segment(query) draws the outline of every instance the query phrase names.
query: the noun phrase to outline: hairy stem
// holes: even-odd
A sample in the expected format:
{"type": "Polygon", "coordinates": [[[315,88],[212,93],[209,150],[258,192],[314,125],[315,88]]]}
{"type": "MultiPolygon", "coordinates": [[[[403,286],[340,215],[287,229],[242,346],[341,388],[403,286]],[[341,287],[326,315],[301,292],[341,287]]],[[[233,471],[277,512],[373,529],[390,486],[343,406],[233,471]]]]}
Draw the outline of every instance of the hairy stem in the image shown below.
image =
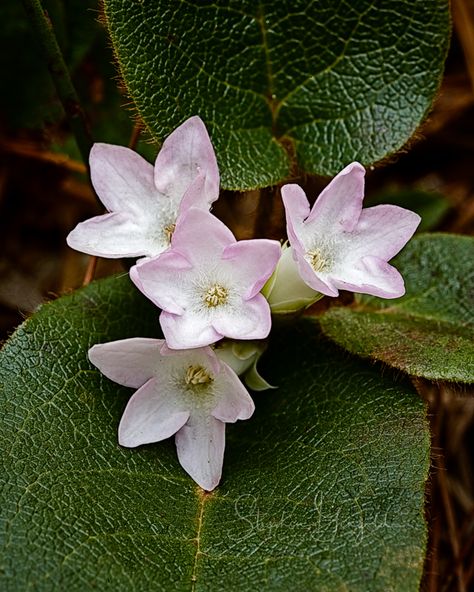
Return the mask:
{"type": "Polygon", "coordinates": [[[29,20],[33,28],[44,53],[48,69],[53,80],[59,98],[63,106],[72,132],[75,138],[83,159],[87,164],[92,143],[92,139],[84,112],[81,106],[79,98],[75,89],[54,32],[51,21],[42,6],[40,0],[23,0],[23,4],[29,20]]]}

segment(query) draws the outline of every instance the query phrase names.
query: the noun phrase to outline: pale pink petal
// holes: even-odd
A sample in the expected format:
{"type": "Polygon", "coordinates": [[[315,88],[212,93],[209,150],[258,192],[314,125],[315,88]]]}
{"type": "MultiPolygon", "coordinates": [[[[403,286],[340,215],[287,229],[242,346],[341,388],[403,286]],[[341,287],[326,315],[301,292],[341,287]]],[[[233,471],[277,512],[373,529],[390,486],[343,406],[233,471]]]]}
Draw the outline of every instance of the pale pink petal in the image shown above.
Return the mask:
{"type": "Polygon", "coordinates": [[[309,262],[304,258],[304,253],[297,248],[293,248],[293,254],[301,277],[306,284],[314,290],[322,294],[333,297],[338,296],[338,291],[336,287],[329,277],[320,275],[317,274],[311,266],[309,262]]]}
{"type": "Polygon", "coordinates": [[[364,182],[365,168],[357,162],[353,162],[336,175],[318,197],[305,224],[310,225],[314,220],[321,229],[338,228],[349,233],[355,228],[361,212],[364,193],[364,182]]]}
{"type": "Polygon", "coordinates": [[[194,263],[203,263],[207,266],[217,258],[220,258],[223,250],[227,246],[236,242],[235,237],[225,224],[210,213],[196,208],[190,208],[179,217],[171,241],[172,248],[178,250],[194,263]]]}
{"type": "Polygon", "coordinates": [[[216,312],[215,316],[212,320],[212,324],[217,334],[234,339],[262,339],[267,337],[271,328],[271,317],[269,304],[262,294],[258,294],[248,301],[243,301],[235,311],[231,312],[225,310],[221,313],[216,312]]]}
{"type": "Polygon", "coordinates": [[[95,190],[102,202],[109,211],[121,211],[131,213],[140,213],[154,206],[158,197],[158,193],[155,188],[154,181],[153,166],[135,152],[125,147],[99,143],[95,143],[92,148],[90,154],[90,160],[91,180],[95,190]]]}
{"type": "Polygon", "coordinates": [[[156,371],[158,361],[160,357],[160,352],[165,340],[146,338],[130,338],[101,344],[97,344],[90,348],[88,353],[89,359],[102,373],[110,379],[120,384],[128,387],[139,388],[153,376],[156,371]]]}
{"type": "Polygon", "coordinates": [[[217,332],[212,326],[208,318],[204,315],[188,314],[176,315],[163,311],[160,316],[160,322],[162,330],[168,344],[171,349],[179,349],[194,348],[209,345],[221,339],[223,335],[217,332]]]}
{"type": "Polygon", "coordinates": [[[352,258],[375,254],[379,257],[388,261],[399,252],[413,235],[421,220],[419,215],[409,210],[393,205],[381,205],[363,209],[357,225],[351,237],[350,249],[348,256],[352,258]]]}
{"type": "Polygon", "coordinates": [[[254,297],[260,291],[267,280],[273,272],[277,264],[281,254],[281,249],[280,245],[277,241],[264,239],[254,239],[250,240],[243,240],[232,244],[226,247],[223,252],[222,259],[233,265],[233,276],[238,284],[242,286],[249,286],[244,296],[244,299],[249,299],[254,297]]]}
{"type": "Polygon", "coordinates": [[[132,281],[139,290],[143,293],[144,293],[143,285],[142,284],[137,270],[140,263],[140,260],[136,265],[132,266],[129,271],[129,276],[132,281]]]}
{"type": "Polygon", "coordinates": [[[209,210],[209,204],[205,203],[205,207],[201,208],[200,203],[205,192],[205,188],[206,178],[204,174],[199,172],[184,194],[181,200],[178,211],[178,216],[183,214],[187,210],[192,207],[196,207],[199,209],[209,210]]]}
{"type": "Polygon", "coordinates": [[[110,258],[135,257],[151,254],[156,250],[154,245],[144,235],[143,230],[129,214],[123,213],[111,213],[95,217],[78,224],[67,236],[67,244],[74,249],[92,255],[110,258]]]}
{"type": "Polygon", "coordinates": [[[405,291],[403,278],[395,268],[385,261],[375,256],[368,256],[363,258],[355,264],[339,269],[332,274],[332,278],[336,286],[341,289],[372,295],[384,298],[397,298],[403,296],[405,291]]]}
{"type": "Polygon", "coordinates": [[[118,432],[119,444],[126,447],[134,447],[163,440],[175,434],[185,423],[189,417],[189,411],[185,410],[179,400],[166,391],[166,386],[160,384],[158,378],[152,378],[131,396],[121,419],[118,432]]]}
{"type": "Polygon", "coordinates": [[[205,176],[202,193],[191,189],[194,198],[193,205],[204,209],[209,209],[210,204],[218,198],[219,192],[219,176],[216,158],[206,127],[199,117],[195,116],[190,118],[172,132],[164,142],[156,160],[154,176],[156,188],[162,193],[178,203],[194,182],[198,174],[205,176]]]}
{"type": "Polygon", "coordinates": [[[193,267],[183,255],[176,251],[168,250],[157,257],[139,263],[131,270],[130,277],[140,291],[146,295],[152,302],[162,309],[174,314],[182,314],[188,304],[188,296],[185,289],[186,283],[186,273],[193,267]]]}
{"type": "Polygon", "coordinates": [[[213,417],[198,414],[191,416],[188,421],[177,433],[175,438],[179,462],[184,469],[200,487],[208,491],[213,490],[218,484],[221,478],[225,445],[225,424],[213,417]]]}
{"type": "Polygon", "coordinates": [[[256,408],[252,399],[234,371],[226,364],[222,362],[222,367],[221,372],[215,377],[215,389],[218,395],[219,399],[218,403],[211,413],[215,418],[224,422],[234,422],[240,419],[244,420],[250,418],[256,408]]]}
{"type": "Polygon", "coordinates": [[[310,213],[310,208],[308,200],[304,191],[299,185],[293,184],[283,185],[281,190],[282,198],[286,213],[287,232],[289,241],[293,248],[304,250],[300,235],[302,231],[304,221],[310,213]]]}
{"type": "Polygon", "coordinates": [[[192,351],[192,358],[190,363],[193,365],[197,364],[210,369],[213,374],[218,374],[221,369],[221,363],[214,350],[210,347],[201,347],[197,349],[187,350],[189,349],[173,349],[169,348],[165,340],[163,340],[163,344],[160,350],[160,354],[163,356],[170,356],[177,357],[181,356],[182,358],[189,357],[192,351]]]}

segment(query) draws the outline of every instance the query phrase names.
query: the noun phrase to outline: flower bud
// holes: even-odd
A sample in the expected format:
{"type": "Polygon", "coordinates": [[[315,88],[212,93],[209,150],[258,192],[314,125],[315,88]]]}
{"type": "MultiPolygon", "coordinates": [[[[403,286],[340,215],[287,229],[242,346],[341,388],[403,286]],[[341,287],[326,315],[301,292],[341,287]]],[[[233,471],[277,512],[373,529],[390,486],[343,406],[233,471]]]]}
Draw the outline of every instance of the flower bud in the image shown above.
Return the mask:
{"type": "Polygon", "coordinates": [[[293,258],[292,248],[286,243],[282,248],[282,255],[274,272],[265,285],[262,291],[269,303],[273,314],[289,314],[308,307],[312,304],[321,299],[323,295],[309,287],[300,276],[296,263],[293,258]]]}
{"type": "Polygon", "coordinates": [[[267,389],[276,388],[269,384],[259,373],[257,369],[257,362],[266,349],[266,341],[248,341],[230,340],[226,339],[214,345],[214,351],[218,358],[229,366],[236,374],[242,378],[247,387],[255,391],[262,391],[267,389]]]}

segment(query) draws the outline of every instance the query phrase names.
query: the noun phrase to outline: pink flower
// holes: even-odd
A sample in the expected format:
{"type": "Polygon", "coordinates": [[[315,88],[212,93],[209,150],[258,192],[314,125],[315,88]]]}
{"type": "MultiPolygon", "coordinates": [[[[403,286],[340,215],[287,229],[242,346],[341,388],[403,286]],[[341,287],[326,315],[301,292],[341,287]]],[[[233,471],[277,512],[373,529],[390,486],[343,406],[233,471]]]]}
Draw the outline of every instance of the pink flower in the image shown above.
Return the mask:
{"type": "Polygon", "coordinates": [[[401,274],[387,262],[400,251],[414,233],[421,219],[416,213],[394,205],[383,205],[362,209],[365,169],[356,161],[342,170],[321,193],[311,210],[305,193],[297,184],[285,185],[281,190],[287,218],[287,229],[293,256],[302,279],[313,290],[329,296],[337,296],[339,289],[369,294],[385,298],[398,298],[406,292],[401,274]]]}
{"type": "Polygon", "coordinates": [[[210,347],[188,350],[173,351],[168,348],[164,340],[141,338],[133,338],[93,346],[89,351],[89,359],[108,378],[122,385],[138,389],[131,397],[122,416],[118,431],[119,443],[126,447],[134,447],[163,440],[175,434],[178,459],[185,471],[204,489],[210,491],[217,486],[221,478],[225,443],[225,423],[250,418],[254,410],[254,403],[235,373],[228,365],[218,359],[210,347]]]}
{"type": "Polygon", "coordinates": [[[209,210],[211,204],[219,197],[219,175],[215,155],[204,124],[199,117],[191,117],[175,130],[165,141],[157,157],[154,167],[137,154],[128,148],[106,144],[94,144],[90,154],[91,180],[97,194],[110,213],[95,217],[79,224],[67,237],[68,245],[79,251],[108,258],[135,257],[150,257],[158,255],[168,248],[178,215],[191,206],[209,210]]]}
{"type": "Polygon", "coordinates": [[[267,336],[271,327],[271,318],[269,305],[260,291],[275,267],[280,255],[280,246],[278,242],[265,239],[244,240],[237,242],[231,231],[224,224],[211,214],[191,207],[182,216],[173,235],[170,248],[159,257],[139,263],[131,269],[130,276],[139,289],[162,310],[160,317],[161,326],[168,345],[174,349],[192,348],[212,344],[225,336],[235,339],[261,339],[267,336]]]}

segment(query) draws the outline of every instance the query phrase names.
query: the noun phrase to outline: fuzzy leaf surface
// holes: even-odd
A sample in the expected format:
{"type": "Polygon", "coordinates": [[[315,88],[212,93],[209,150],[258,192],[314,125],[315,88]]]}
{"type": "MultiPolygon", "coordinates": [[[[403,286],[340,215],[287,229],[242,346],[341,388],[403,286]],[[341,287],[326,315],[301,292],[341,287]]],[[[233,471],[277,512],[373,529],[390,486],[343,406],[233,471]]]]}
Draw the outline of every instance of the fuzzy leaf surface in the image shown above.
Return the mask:
{"type": "Polygon", "coordinates": [[[450,29],[448,3],[444,0],[427,0],[423,2],[360,0],[356,3],[327,0],[281,0],[268,2],[204,1],[178,2],[171,0],[104,0],[105,14],[121,74],[138,111],[155,138],[160,141],[189,116],[199,115],[209,128],[216,150],[224,188],[241,190],[272,185],[288,177],[296,165],[304,172],[331,176],[354,159],[366,164],[377,161],[401,147],[412,135],[429,110],[438,87],[446,53],[450,29]]]}
{"type": "Polygon", "coordinates": [[[275,332],[263,372],[279,389],[256,395],[257,411],[251,420],[227,427],[228,438],[222,483],[212,494],[203,494],[179,466],[172,441],[129,450],[117,445],[117,425],[131,391],[107,380],[87,362],[86,351],[92,344],[134,336],[155,336],[158,328],[157,310],[139,294],[126,277],[112,277],[44,306],[21,326],[5,345],[0,357],[2,470],[1,481],[2,544],[0,586],[3,591],[77,592],[170,591],[217,592],[221,590],[307,591],[418,591],[426,534],[423,519],[424,484],[428,469],[429,441],[423,405],[406,380],[395,382],[389,371],[382,377],[375,367],[345,355],[316,335],[312,323],[285,326],[275,332]]]}
{"type": "Polygon", "coordinates": [[[413,239],[393,263],[405,278],[406,294],[398,299],[390,300],[358,295],[352,307],[333,307],[319,319],[324,332],[339,345],[354,354],[379,360],[413,375],[435,380],[474,382],[474,238],[440,233],[436,234],[423,234],[413,239]]]}

